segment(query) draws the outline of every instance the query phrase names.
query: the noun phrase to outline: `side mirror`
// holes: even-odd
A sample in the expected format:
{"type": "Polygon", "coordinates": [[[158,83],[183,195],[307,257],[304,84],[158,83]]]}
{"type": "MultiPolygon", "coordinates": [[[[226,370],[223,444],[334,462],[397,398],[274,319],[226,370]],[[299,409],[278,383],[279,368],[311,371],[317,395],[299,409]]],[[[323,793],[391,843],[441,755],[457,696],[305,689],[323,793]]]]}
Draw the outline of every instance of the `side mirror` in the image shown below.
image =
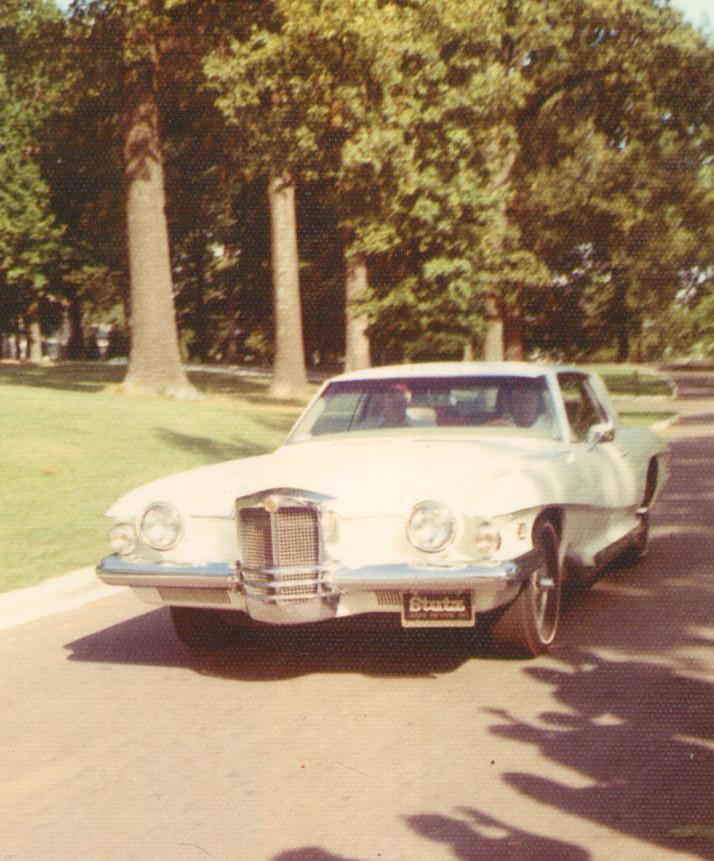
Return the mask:
{"type": "Polygon", "coordinates": [[[613,424],[609,422],[593,424],[588,430],[587,440],[589,449],[592,449],[600,444],[614,441],[615,437],[615,429],[613,424]]]}

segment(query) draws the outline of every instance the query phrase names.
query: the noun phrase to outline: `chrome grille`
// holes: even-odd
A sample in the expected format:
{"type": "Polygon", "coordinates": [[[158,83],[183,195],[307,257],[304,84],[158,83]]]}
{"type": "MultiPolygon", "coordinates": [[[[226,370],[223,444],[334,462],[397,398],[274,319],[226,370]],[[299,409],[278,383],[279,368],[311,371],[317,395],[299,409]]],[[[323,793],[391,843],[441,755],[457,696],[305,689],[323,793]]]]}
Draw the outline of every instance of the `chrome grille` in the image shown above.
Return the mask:
{"type": "Polygon", "coordinates": [[[386,590],[378,590],[376,593],[378,605],[383,606],[401,606],[402,598],[400,591],[386,590]]]}
{"type": "Polygon", "coordinates": [[[275,522],[274,549],[277,559],[277,566],[286,567],[306,565],[317,565],[319,561],[319,541],[317,513],[314,509],[294,507],[282,509],[275,514],[275,522]]]}
{"type": "Polygon", "coordinates": [[[212,589],[188,587],[172,587],[164,586],[158,588],[159,595],[164,602],[171,602],[196,603],[210,605],[230,605],[231,603],[229,591],[224,589],[212,589]]]}
{"type": "Polygon", "coordinates": [[[243,585],[247,595],[266,602],[297,603],[320,596],[320,531],[318,510],[310,506],[285,506],[272,513],[262,508],[252,507],[239,510],[239,521],[242,562],[243,585]]]}
{"type": "Polygon", "coordinates": [[[264,509],[252,508],[240,511],[240,535],[244,565],[250,568],[273,567],[273,560],[271,530],[271,514],[264,509]]]}

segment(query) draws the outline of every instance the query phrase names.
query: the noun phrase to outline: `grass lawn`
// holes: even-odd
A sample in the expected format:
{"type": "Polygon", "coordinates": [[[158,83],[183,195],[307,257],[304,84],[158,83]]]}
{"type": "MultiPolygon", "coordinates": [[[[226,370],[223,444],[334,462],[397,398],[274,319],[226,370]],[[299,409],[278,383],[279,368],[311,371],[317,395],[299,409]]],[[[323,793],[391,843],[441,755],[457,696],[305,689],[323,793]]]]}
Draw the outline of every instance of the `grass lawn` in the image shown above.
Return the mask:
{"type": "MultiPolygon", "coordinates": [[[[123,493],[150,480],[199,465],[271,451],[281,443],[302,407],[302,403],[270,400],[266,395],[267,380],[192,371],[191,380],[206,395],[198,401],[177,401],[166,398],[123,395],[118,387],[126,369],[99,363],[66,363],[53,366],[37,367],[0,364],[2,479],[0,486],[0,550],[1,556],[0,591],[14,590],[95,562],[108,552],[106,508],[123,493]]],[[[626,393],[628,384],[661,390],[662,380],[639,372],[639,378],[609,365],[603,376],[618,393],[626,393]]],[[[652,422],[668,415],[624,416],[628,423],[652,422]]]]}
{"type": "Polygon", "coordinates": [[[0,592],[21,587],[94,563],[108,552],[106,508],[123,493],[150,480],[198,465],[270,451],[282,442],[303,404],[269,400],[265,394],[267,381],[193,372],[190,378],[206,395],[199,401],[179,401],[158,397],[125,396],[117,389],[126,369],[101,364],[68,363],[50,367],[29,367],[0,364],[0,437],[3,449],[0,494],[0,550],[2,561],[0,592]]]}
{"type": "Polygon", "coordinates": [[[651,396],[669,396],[673,394],[673,383],[667,376],[639,366],[630,365],[602,364],[593,364],[581,366],[599,374],[603,379],[612,395],[651,396]]]}

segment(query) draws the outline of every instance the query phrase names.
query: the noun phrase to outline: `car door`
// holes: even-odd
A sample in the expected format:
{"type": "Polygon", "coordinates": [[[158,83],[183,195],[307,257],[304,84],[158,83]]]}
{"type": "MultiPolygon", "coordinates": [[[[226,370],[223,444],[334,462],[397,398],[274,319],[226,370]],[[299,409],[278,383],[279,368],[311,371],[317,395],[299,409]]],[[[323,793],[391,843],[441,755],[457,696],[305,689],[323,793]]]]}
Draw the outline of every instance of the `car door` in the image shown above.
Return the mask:
{"type": "Polygon", "coordinates": [[[618,440],[614,417],[600,399],[587,374],[567,372],[557,375],[570,432],[570,463],[573,482],[572,493],[571,525],[575,528],[574,541],[588,549],[585,556],[593,556],[615,541],[632,528],[633,510],[638,500],[635,476],[631,461],[618,440]],[[613,432],[612,437],[598,441],[592,440],[591,431],[597,425],[611,425],[613,432]]]}

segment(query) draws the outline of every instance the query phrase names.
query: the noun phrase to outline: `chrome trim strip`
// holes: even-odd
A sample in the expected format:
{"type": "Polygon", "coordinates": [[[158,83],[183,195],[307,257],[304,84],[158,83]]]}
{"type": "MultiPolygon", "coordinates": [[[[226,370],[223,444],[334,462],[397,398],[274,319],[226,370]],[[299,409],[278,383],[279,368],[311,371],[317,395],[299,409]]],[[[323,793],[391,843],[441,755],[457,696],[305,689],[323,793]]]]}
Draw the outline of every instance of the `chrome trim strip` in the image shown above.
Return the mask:
{"type": "Polygon", "coordinates": [[[181,565],[174,563],[153,563],[112,555],[101,560],[96,569],[96,574],[101,581],[109,585],[161,587],[172,586],[216,588],[239,590],[240,579],[235,566],[223,563],[209,563],[199,566],[181,565]]]}
{"type": "Polygon", "coordinates": [[[480,564],[465,564],[460,567],[446,567],[430,566],[420,567],[401,564],[365,566],[357,569],[338,569],[330,580],[341,593],[382,590],[408,591],[412,590],[440,592],[446,590],[472,590],[487,586],[511,586],[525,581],[539,564],[540,554],[534,550],[513,561],[506,561],[491,566],[480,564]]]}
{"type": "Polygon", "coordinates": [[[303,575],[307,578],[312,577],[314,583],[316,577],[322,577],[327,573],[336,569],[335,564],[325,565],[309,565],[263,568],[259,568],[244,566],[239,563],[238,568],[242,571],[244,575],[261,575],[273,578],[280,582],[287,577],[303,575]]]}
{"type": "Polygon", "coordinates": [[[269,510],[272,502],[280,507],[299,506],[314,506],[318,508],[322,505],[334,499],[333,497],[311,491],[294,488],[275,488],[236,498],[235,505],[237,513],[244,508],[261,507],[269,510]]]}

